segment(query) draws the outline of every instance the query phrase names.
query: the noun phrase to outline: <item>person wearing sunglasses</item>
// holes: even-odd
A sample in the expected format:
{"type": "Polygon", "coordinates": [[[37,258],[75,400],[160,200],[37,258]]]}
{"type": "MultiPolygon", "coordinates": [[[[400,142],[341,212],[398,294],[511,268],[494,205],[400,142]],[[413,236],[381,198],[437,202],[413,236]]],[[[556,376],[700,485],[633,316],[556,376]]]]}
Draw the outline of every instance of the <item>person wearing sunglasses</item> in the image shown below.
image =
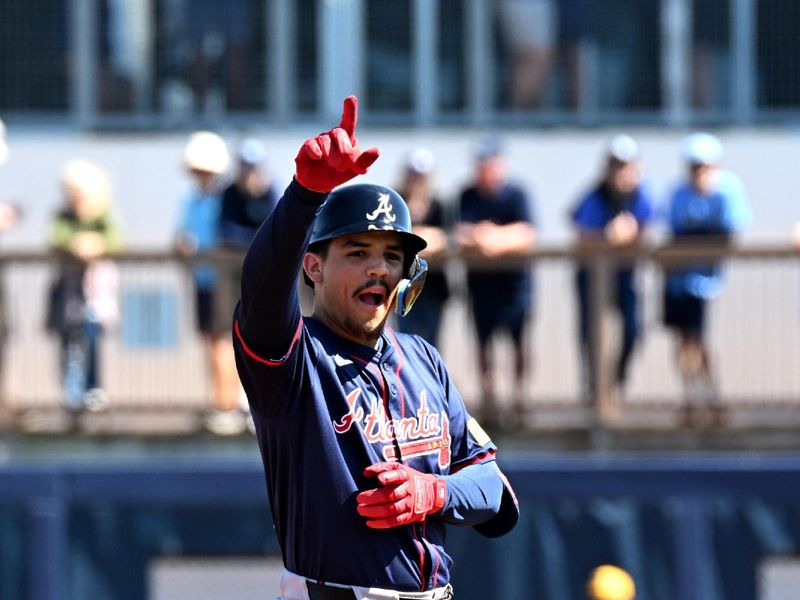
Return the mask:
{"type": "Polygon", "coordinates": [[[341,125],[304,142],[296,158],[296,175],[272,213],[258,231],[243,262],[242,295],[234,316],[234,340],[240,377],[249,401],[263,462],[273,520],[284,563],[279,592],[284,600],[407,598],[453,599],[450,572],[452,561],[445,549],[446,524],[471,526],[487,537],[501,536],[514,528],[520,513],[512,490],[496,463],[496,447],[466,409],[437,350],[420,337],[395,332],[385,324],[391,312],[408,313],[423,287],[427,265],[417,256],[426,243],[412,231],[408,206],[392,188],[371,184],[341,185],[366,172],[378,157],[377,147],[362,151],[356,141],[357,99],[352,95],[345,100],[341,125]],[[301,315],[297,282],[300,272],[315,294],[311,315],[301,315]]]}

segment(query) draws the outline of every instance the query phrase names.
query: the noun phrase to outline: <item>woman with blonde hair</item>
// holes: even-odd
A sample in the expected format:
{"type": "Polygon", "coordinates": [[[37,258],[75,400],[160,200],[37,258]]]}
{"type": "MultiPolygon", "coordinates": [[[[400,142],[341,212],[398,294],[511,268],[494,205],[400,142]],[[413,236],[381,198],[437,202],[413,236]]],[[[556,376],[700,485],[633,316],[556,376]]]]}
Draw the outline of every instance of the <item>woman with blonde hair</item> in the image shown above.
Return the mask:
{"type": "Polygon", "coordinates": [[[103,330],[114,324],[118,318],[117,290],[118,276],[115,265],[106,258],[121,249],[121,233],[118,223],[111,213],[111,188],[107,173],[99,165],[83,160],[72,160],[64,165],[60,177],[64,196],[64,204],[51,222],[50,243],[59,260],[58,274],[50,292],[50,301],[47,328],[59,336],[61,343],[61,363],[65,402],[69,411],[98,410],[105,407],[108,399],[101,385],[98,345],[103,330]]]}

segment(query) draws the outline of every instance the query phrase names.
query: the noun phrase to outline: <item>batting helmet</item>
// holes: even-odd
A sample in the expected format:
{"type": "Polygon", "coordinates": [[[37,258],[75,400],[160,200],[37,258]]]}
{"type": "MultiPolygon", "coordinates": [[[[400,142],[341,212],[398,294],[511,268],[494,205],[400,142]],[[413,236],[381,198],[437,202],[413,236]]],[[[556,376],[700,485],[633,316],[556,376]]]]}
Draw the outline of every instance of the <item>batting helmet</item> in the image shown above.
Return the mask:
{"type": "Polygon", "coordinates": [[[379,230],[400,232],[406,254],[405,269],[406,276],[417,254],[428,245],[424,239],[413,233],[409,210],[405,202],[397,192],[388,187],[372,184],[356,184],[335,189],[327,198],[316,217],[309,242],[309,248],[313,249],[315,244],[344,235],[379,230]]]}

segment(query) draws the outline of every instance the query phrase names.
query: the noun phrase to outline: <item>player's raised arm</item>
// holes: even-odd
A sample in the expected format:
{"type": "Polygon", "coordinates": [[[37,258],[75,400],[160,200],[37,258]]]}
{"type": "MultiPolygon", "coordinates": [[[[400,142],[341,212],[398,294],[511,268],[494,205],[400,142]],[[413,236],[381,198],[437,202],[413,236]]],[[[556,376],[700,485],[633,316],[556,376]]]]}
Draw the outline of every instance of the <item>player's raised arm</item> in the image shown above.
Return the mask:
{"type": "Polygon", "coordinates": [[[330,191],[360,174],[364,174],[380,155],[376,147],[361,152],[355,133],[357,122],[357,98],[349,95],[344,102],[342,117],[339,126],[305,141],[295,158],[296,168],[294,179],[268,220],[261,226],[244,259],[242,278],[242,298],[235,317],[235,331],[252,351],[267,358],[282,357],[288,350],[301,318],[296,283],[314,217],[330,191]]]}

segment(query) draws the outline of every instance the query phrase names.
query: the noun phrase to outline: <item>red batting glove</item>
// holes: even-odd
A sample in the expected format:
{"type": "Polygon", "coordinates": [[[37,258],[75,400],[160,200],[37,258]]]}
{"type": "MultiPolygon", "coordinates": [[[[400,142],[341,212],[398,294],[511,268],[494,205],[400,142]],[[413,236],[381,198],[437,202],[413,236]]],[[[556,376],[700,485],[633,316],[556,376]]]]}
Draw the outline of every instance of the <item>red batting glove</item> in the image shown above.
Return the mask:
{"type": "Polygon", "coordinates": [[[419,472],[403,464],[391,462],[380,462],[365,468],[364,475],[368,477],[376,477],[381,487],[359,493],[357,497],[357,509],[359,514],[367,518],[367,526],[376,529],[385,529],[424,521],[427,515],[438,513],[444,506],[447,498],[446,481],[442,478],[419,472]]]}
{"type": "Polygon", "coordinates": [[[357,120],[357,97],[350,95],[344,101],[341,123],[338,127],[305,141],[295,159],[296,167],[295,179],[304,187],[313,191],[326,193],[358,175],[366,173],[369,167],[376,161],[380,153],[376,147],[362,152],[359,147],[355,135],[357,120]]]}

